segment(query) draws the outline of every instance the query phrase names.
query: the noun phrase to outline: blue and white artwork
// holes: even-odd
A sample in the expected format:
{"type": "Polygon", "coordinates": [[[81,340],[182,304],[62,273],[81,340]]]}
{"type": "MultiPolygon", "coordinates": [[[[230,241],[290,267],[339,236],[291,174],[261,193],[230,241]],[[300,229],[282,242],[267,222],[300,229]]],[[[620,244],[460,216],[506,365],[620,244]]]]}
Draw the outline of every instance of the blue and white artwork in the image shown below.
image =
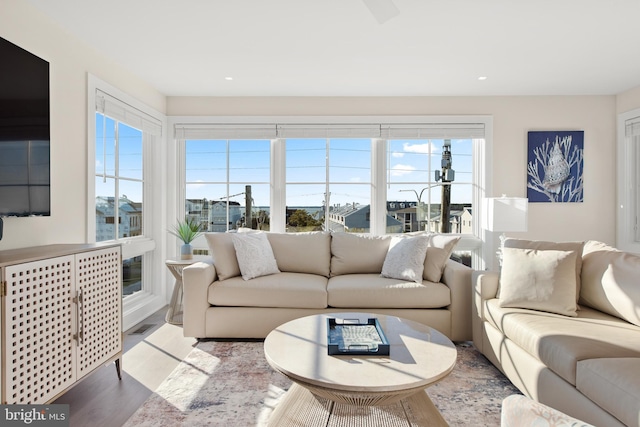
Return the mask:
{"type": "Polygon", "coordinates": [[[584,131],[530,131],[528,135],[527,193],[529,202],[583,202],[583,167],[584,131]]]}

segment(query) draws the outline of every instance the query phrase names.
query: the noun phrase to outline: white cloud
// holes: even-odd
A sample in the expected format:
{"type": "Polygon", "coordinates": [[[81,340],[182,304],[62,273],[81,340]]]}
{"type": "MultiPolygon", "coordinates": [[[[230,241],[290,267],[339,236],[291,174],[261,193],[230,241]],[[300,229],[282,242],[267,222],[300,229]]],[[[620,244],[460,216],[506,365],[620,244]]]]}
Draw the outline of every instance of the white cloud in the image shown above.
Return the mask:
{"type": "Polygon", "coordinates": [[[393,166],[391,170],[391,176],[402,176],[407,175],[411,173],[416,170],[415,166],[398,164],[398,165],[393,166]]]}
{"type": "Polygon", "coordinates": [[[433,153],[438,151],[437,147],[430,143],[419,144],[403,143],[403,151],[413,153],[428,154],[429,152],[433,153]]]}
{"type": "Polygon", "coordinates": [[[400,158],[404,157],[404,153],[402,152],[393,152],[392,155],[392,157],[396,158],[400,158]]]}

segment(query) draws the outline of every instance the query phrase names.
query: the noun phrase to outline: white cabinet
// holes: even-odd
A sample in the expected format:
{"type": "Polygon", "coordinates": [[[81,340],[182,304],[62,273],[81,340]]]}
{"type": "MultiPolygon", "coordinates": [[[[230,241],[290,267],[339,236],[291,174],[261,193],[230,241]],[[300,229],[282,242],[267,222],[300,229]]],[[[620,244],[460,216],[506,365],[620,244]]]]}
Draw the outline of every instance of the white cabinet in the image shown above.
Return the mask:
{"type": "Polygon", "coordinates": [[[2,278],[0,329],[2,337],[0,373],[1,377],[0,404],[38,404],[51,402],[91,372],[109,362],[116,361],[117,372],[120,377],[119,360],[122,354],[122,312],[121,253],[120,246],[70,245],[53,245],[0,252],[0,265],[2,278]]]}

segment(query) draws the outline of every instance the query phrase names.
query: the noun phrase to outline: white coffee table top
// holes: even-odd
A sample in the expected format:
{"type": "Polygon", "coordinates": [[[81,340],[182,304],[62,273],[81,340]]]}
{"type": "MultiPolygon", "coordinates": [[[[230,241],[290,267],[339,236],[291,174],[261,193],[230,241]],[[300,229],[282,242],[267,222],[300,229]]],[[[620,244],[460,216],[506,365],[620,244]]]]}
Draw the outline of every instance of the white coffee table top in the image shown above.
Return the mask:
{"type": "Polygon", "coordinates": [[[265,340],[264,345],[266,359],[273,368],[299,384],[349,392],[397,392],[406,390],[423,389],[448,375],[455,365],[457,352],[454,345],[446,336],[434,329],[416,322],[391,316],[363,313],[331,313],[300,318],[281,325],[270,333],[265,340]],[[390,345],[390,356],[329,356],[327,350],[327,318],[348,319],[358,318],[364,323],[370,316],[378,319],[390,345]]]}

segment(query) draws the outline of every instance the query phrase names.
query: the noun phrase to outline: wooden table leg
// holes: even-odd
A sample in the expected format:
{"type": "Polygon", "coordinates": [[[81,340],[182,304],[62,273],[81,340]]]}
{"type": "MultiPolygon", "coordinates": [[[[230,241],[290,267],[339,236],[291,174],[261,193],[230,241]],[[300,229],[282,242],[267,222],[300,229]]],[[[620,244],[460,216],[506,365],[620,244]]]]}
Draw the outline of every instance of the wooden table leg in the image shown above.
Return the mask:
{"type": "Polygon", "coordinates": [[[375,426],[384,427],[423,427],[430,426],[444,427],[448,425],[431,400],[426,392],[422,391],[391,405],[377,406],[357,406],[334,402],[325,398],[317,396],[302,386],[294,383],[273,412],[269,420],[269,427],[340,427],[344,426],[355,427],[361,426],[371,427],[375,426]]]}

